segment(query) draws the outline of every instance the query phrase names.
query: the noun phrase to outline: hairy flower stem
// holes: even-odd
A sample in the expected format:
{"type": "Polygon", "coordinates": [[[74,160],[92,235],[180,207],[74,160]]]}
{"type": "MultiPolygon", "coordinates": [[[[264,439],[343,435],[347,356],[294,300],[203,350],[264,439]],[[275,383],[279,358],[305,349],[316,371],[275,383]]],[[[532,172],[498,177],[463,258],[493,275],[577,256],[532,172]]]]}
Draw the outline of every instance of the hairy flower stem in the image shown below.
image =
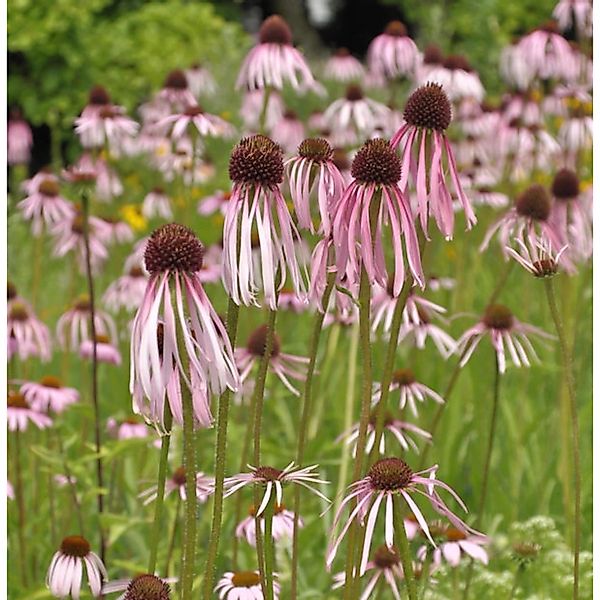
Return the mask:
{"type": "MultiPolygon", "coordinates": [[[[309,418],[311,413],[312,387],[318,349],[324,319],[335,282],[336,272],[330,272],[327,277],[327,282],[322,299],[323,312],[317,311],[314,323],[309,352],[309,362],[302,400],[302,411],[300,420],[296,458],[296,463],[301,466],[303,462],[309,418]]],[[[300,486],[295,486],[293,509],[294,515],[293,534],[291,588],[291,599],[296,600],[297,594],[298,550],[298,528],[300,504],[300,486]]]]}
{"type": "Polygon", "coordinates": [[[568,393],[571,425],[574,484],[575,503],[573,553],[573,599],[576,600],[579,596],[579,559],[581,539],[581,473],[579,439],[579,425],[575,387],[571,353],[556,300],[553,279],[548,277],[545,281],[546,293],[549,307],[558,337],[562,363],[563,375],[565,379],[568,393]]]}
{"type": "Polygon", "coordinates": [[[155,510],[153,526],[150,545],[150,553],[148,567],[148,573],[154,574],[156,569],[158,542],[161,530],[161,522],[164,503],[164,497],[170,441],[171,436],[172,416],[168,403],[165,403],[164,413],[165,429],[165,434],[161,436],[161,449],[159,463],[157,490],[157,495],[155,503],[155,510]]]}
{"type": "MultiPolygon", "coordinates": [[[[492,455],[497,423],[499,398],[500,381],[501,377],[497,356],[494,352],[494,357],[495,369],[493,391],[492,408],[489,433],[485,459],[479,505],[477,515],[475,522],[475,528],[479,528],[483,515],[487,494],[492,455]]],[[[465,586],[463,596],[463,600],[467,600],[473,575],[474,559],[471,558],[467,573],[465,586]]]]}
{"type": "Polygon", "coordinates": [[[273,524],[273,519],[275,507],[275,497],[273,494],[265,510],[264,515],[265,532],[264,537],[264,557],[265,585],[266,589],[265,600],[274,600],[273,582],[274,562],[274,553],[273,524]]]}
{"type": "MultiPolygon", "coordinates": [[[[204,571],[203,598],[209,600],[212,595],[212,589],[215,576],[216,564],[222,523],[223,507],[223,489],[226,461],[226,445],[229,409],[231,390],[226,389],[219,398],[215,456],[215,488],[213,496],[213,515],[206,562],[204,571]]],[[[237,335],[239,307],[230,297],[228,304],[227,319],[226,325],[229,339],[232,347],[234,347],[237,335]]]]}
{"type": "Polygon", "coordinates": [[[20,430],[17,428],[14,435],[15,445],[15,478],[18,514],[18,520],[19,524],[18,528],[19,556],[21,575],[21,579],[23,587],[27,586],[26,546],[25,541],[25,528],[26,524],[25,509],[22,474],[21,457],[21,442],[20,438],[21,434],[20,430]]]}
{"type": "Polygon", "coordinates": [[[408,598],[410,600],[417,600],[417,590],[416,583],[412,566],[412,557],[410,552],[409,545],[404,526],[403,509],[402,502],[399,495],[394,495],[393,500],[394,528],[394,533],[398,541],[398,549],[403,569],[404,579],[406,585],[408,598]]]}
{"type": "Polygon", "coordinates": [[[81,195],[83,214],[83,234],[85,250],[85,261],[89,300],[90,322],[90,332],[92,343],[92,377],[91,392],[94,411],[94,429],[96,452],[96,472],[98,489],[97,498],[97,505],[99,521],[98,529],[100,536],[100,556],[103,563],[106,558],[106,541],[102,524],[102,516],[104,509],[103,474],[103,465],[101,453],[101,422],[98,392],[98,368],[96,334],[94,284],[91,263],[91,255],[89,239],[89,207],[90,201],[88,191],[83,191],[81,195]]]}

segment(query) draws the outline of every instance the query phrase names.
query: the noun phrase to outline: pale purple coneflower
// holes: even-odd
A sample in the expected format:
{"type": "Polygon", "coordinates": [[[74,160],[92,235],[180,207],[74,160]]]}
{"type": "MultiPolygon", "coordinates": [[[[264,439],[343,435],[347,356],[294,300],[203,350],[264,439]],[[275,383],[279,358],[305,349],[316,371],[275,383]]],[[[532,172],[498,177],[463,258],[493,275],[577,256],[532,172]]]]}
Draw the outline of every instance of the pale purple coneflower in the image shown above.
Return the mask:
{"type": "Polygon", "coordinates": [[[171,219],[173,215],[169,199],[163,188],[157,186],[150,191],[144,198],[142,206],[142,215],[147,219],[151,219],[157,217],[157,216],[166,220],[171,219]]]}
{"type": "Polygon", "coordinates": [[[35,189],[28,196],[18,203],[17,207],[21,212],[24,219],[32,222],[32,231],[35,236],[39,236],[42,232],[45,226],[51,227],[65,219],[72,218],[75,211],[71,202],[61,196],[58,180],[55,176],[47,176],[40,180],[35,189]]]}
{"type": "Polygon", "coordinates": [[[383,248],[384,228],[389,235],[393,254],[393,295],[398,296],[405,282],[406,277],[405,258],[409,270],[416,281],[422,285],[424,280],[417,237],[409,204],[398,185],[402,170],[400,160],[388,142],[382,139],[368,140],[356,155],[352,164],[353,181],[346,190],[339,202],[333,220],[333,235],[335,244],[338,278],[346,277],[352,286],[360,279],[361,268],[365,269],[371,285],[377,283],[381,286],[387,286],[390,276],[387,269],[383,248]],[[372,204],[378,201],[377,214],[373,214],[372,204]]]}
{"type": "Polygon", "coordinates": [[[205,251],[202,268],[198,272],[198,277],[201,283],[216,283],[221,280],[222,272],[222,247],[219,243],[210,245],[205,251]]]}
{"type": "Polygon", "coordinates": [[[334,213],[335,206],[343,194],[345,183],[341,174],[333,161],[333,150],[328,142],[322,138],[310,138],[303,141],[298,148],[298,155],[290,159],[286,163],[288,182],[299,226],[313,233],[317,232],[325,236],[329,235],[331,230],[331,217],[334,213]],[[320,219],[320,224],[315,226],[312,213],[318,211],[320,219]]]}
{"type": "Polygon", "coordinates": [[[324,114],[320,109],[312,111],[307,120],[307,125],[309,129],[313,131],[320,132],[328,129],[326,122],[324,118],[324,114]]]}
{"type": "Polygon", "coordinates": [[[326,61],[324,68],[324,74],[325,78],[343,83],[347,83],[353,81],[357,81],[363,77],[365,73],[364,67],[358,59],[351,55],[347,48],[341,47],[326,61]]]}
{"type": "Polygon", "coordinates": [[[90,90],[88,96],[88,101],[82,111],[81,115],[87,117],[98,114],[103,108],[111,105],[112,104],[110,95],[106,89],[106,88],[101,85],[94,85],[90,90]]]}
{"type": "Polygon", "coordinates": [[[250,473],[242,473],[226,478],[224,483],[225,491],[224,498],[228,497],[245,486],[259,485],[265,489],[259,506],[256,512],[257,518],[262,515],[272,498],[279,505],[283,504],[283,485],[289,483],[299,485],[307,489],[326,502],[330,502],[323,494],[314,487],[317,484],[326,484],[330,482],[318,478],[317,465],[301,468],[292,462],[282,470],[268,466],[262,466],[256,467],[249,465],[250,473]]]}
{"type": "Polygon", "coordinates": [[[17,109],[10,110],[10,115],[8,120],[6,133],[7,137],[7,161],[10,166],[28,164],[31,156],[31,149],[33,145],[33,138],[32,131],[28,123],[23,119],[21,111],[17,109]]]}
{"type": "Polygon", "coordinates": [[[577,153],[581,151],[591,149],[593,140],[593,120],[586,106],[584,105],[572,110],[570,115],[563,121],[559,129],[557,137],[559,143],[562,148],[570,154],[570,163],[573,169],[575,167],[577,153]]]}
{"type": "Polygon", "coordinates": [[[196,98],[203,96],[211,96],[215,94],[217,90],[217,83],[209,69],[204,65],[199,63],[195,63],[188,69],[185,72],[189,88],[196,98]]]}
{"type": "MultiPolygon", "coordinates": [[[[261,579],[258,571],[238,571],[236,572],[225,572],[215,587],[214,591],[218,592],[219,600],[264,600],[261,584],[261,579]]],[[[280,589],[280,585],[277,581],[273,581],[273,596],[274,600],[278,600],[280,589]]],[[[274,577],[277,574],[273,573],[274,577]]]]}
{"type": "MultiPolygon", "coordinates": [[[[165,482],[165,498],[172,493],[178,493],[182,501],[186,502],[186,471],[184,467],[178,467],[165,482]]],[[[196,497],[198,502],[202,503],[206,502],[208,498],[213,491],[214,485],[214,478],[207,476],[202,472],[198,472],[195,479],[196,497]]],[[[144,498],[143,504],[147,505],[156,500],[158,486],[154,485],[139,494],[138,498],[144,498]]]]}
{"type": "Polygon", "coordinates": [[[96,553],[92,552],[89,542],[84,538],[78,535],[73,535],[63,539],[59,550],[53,556],[46,577],[46,584],[52,594],[58,598],[64,598],[70,595],[75,600],[79,598],[81,592],[83,571],[85,567],[89,586],[92,596],[96,598],[101,596],[101,591],[103,580],[107,579],[107,571],[102,561],[96,553]]]}
{"type": "Polygon", "coordinates": [[[13,500],[15,499],[15,494],[13,486],[9,480],[6,480],[6,494],[8,499],[13,500]]]}
{"type": "Polygon", "coordinates": [[[478,76],[471,67],[467,59],[461,55],[450,55],[446,57],[441,65],[430,70],[426,77],[427,82],[440,84],[452,102],[458,102],[463,99],[468,98],[472,98],[481,103],[485,94],[485,90],[478,76]]]}
{"type": "Polygon", "coordinates": [[[259,43],[251,49],[245,58],[240,70],[236,83],[236,89],[244,88],[253,89],[273,88],[281,90],[285,82],[289,82],[295,90],[300,91],[314,85],[314,78],[304,57],[292,44],[292,35],[289,27],[285,20],[279,15],[272,15],[263,22],[259,31],[259,43]]]}
{"type": "Polygon", "coordinates": [[[425,83],[429,74],[433,70],[438,69],[444,63],[444,55],[440,47],[435,44],[428,44],[425,48],[421,59],[417,67],[416,74],[414,79],[419,86],[425,83]]]}
{"type": "Polygon", "coordinates": [[[98,200],[102,202],[110,202],[112,199],[121,195],[124,189],[116,170],[112,169],[106,160],[99,156],[95,161],[94,166],[96,174],[96,195],[98,200]]]}
{"type": "Polygon", "coordinates": [[[441,85],[434,83],[428,83],[414,91],[407,101],[404,111],[405,124],[401,127],[391,140],[391,146],[400,151],[402,158],[402,176],[400,180],[400,189],[406,191],[410,177],[415,185],[418,209],[422,229],[426,234],[429,216],[433,216],[440,231],[446,238],[452,238],[454,229],[454,213],[452,205],[452,196],[446,182],[446,172],[449,173],[453,188],[465,212],[467,228],[471,228],[477,221],[469,201],[461,185],[451,145],[445,133],[452,119],[452,112],[450,102],[441,85]]]}
{"type": "Polygon", "coordinates": [[[458,495],[447,484],[436,478],[437,464],[423,471],[414,472],[404,460],[396,457],[382,458],[373,464],[364,478],[352,483],[334,518],[334,526],[338,523],[345,508],[351,501],[356,501],[356,505],[351,511],[349,517],[337,538],[333,539],[327,552],[326,565],[330,568],[342,540],[355,520],[366,526],[359,571],[360,576],[366,571],[368,558],[380,505],[385,501],[385,544],[390,549],[394,543],[394,514],[393,504],[395,495],[397,501],[403,500],[414,515],[430,542],[436,546],[430,535],[427,523],[420,509],[411,496],[418,493],[428,500],[434,510],[448,519],[455,527],[468,532],[477,533],[452,512],[446,505],[435,489],[439,487],[449,492],[466,513],[466,507],[458,495]]]}
{"type": "Polygon", "coordinates": [[[285,288],[280,291],[278,299],[278,310],[286,310],[297,314],[311,309],[311,304],[305,300],[298,298],[294,290],[290,288],[285,288]]]}
{"type": "Polygon", "coordinates": [[[557,252],[553,251],[552,244],[543,236],[538,240],[526,243],[520,239],[516,239],[517,248],[509,247],[505,249],[509,256],[513,258],[524,268],[537,278],[553,277],[558,271],[561,257],[568,246],[564,246],[557,252]]]}
{"type": "Polygon", "coordinates": [[[161,578],[153,574],[143,573],[135,576],[129,579],[114,580],[110,581],[103,585],[101,592],[103,595],[118,592],[124,592],[115,600],[169,600],[171,597],[171,590],[169,584],[178,582],[177,578],[161,578]]]}
{"type": "MultiPolygon", "coordinates": [[[[64,313],[58,320],[56,328],[56,333],[57,339],[61,348],[73,351],[77,351],[83,341],[90,339],[90,329],[91,307],[90,298],[86,295],[82,295],[76,299],[71,308],[64,313]]],[[[94,314],[95,318],[95,329],[97,334],[102,335],[107,335],[112,339],[117,339],[117,329],[113,318],[107,313],[101,309],[95,306],[94,314]]]]}
{"type": "Polygon", "coordinates": [[[121,364],[121,355],[117,347],[111,343],[110,337],[98,333],[94,342],[90,339],[83,340],[80,345],[79,352],[81,358],[88,359],[94,359],[94,345],[96,352],[96,360],[99,362],[109,363],[117,366],[121,364]]]}
{"type": "Polygon", "coordinates": [[[119,422],[111,416],[107,421],[106,427],[109,434],[113,437],[119,440],[145,438],[149,436],[149,430],[146,424],[134,418],[129,418],[119,422]]]}
{"type": "Polygon", "coordinates": [[[192,136],[224,138],[232,137],[235,128],[229,123],[223,119],[215,115],[206,112],[197,104],[187,106],[181,113],[169,115],[158,121],[154,126],[159,130],[168,130],[172,139],[179,139],[186,133],[192,136]]]}
{"type": "Polygon", "coordinates": [[[181,110],[185,110],[188,106],[192,106],[196,104],[196,100],[193,94],[188,87],[188,81],[185,72],[180,69],[174,69],[166,77],[162,88],[157,95],[157,99],[162,101],[170,105],[170,112],[181,110]]]}
{"type": "Polygon", "coordinates": [[[23,394],[19,392],[9,391],[7,397],[6,419],[9,431],[24,431],[27,429],[29,422],[33,423],[38,429],[44,429],[52,425],[52,419],[46,414],[32,408],[23,394]]]}
{"type": "Polygon", "coordinates": [[[428,552],[433,552],[432,563],[432,568],[436,569],[442,566],[444,562],[453,567],[459,566],[461,559],[465,555],[485,565],[489,562],[488,553],[484,547],[490,540],[485,536],[473,534],[440,522],[429,523],[430,533],[437,543],[437,547],[432,550],[426,545],[421,546],[417,552],[417,557],[424,562],[428,552]]]}
{"type": "Polygon", "coordinates": [[[456,285],[456,279],[452,278],[435,275],[430,273],[427,279],[426,288],[431,291],[436,292],[442,290],[449,290],[453,289],[456,285]]]}
{"type": "Polygon", "coordinates": [[[107,243],[114,243],[121,244],[133,241],[135,235],[130,225],[124,221],[119,220],[108,216],[99,217],[106,225],[106,239],[107,243]]]}
{"type": "Polygon", "coordinates": [[[280,120],[276,122],[271,130],[271,136],[274,141],[281,146],[284,151],[289,154],[293,153],[305,137],[304,125],[294,110],[286,110],[280,120]]]}
{"type": "Polygon", "coordinates": [[[104,304],[111,310],[116,312],[122,309],[129,311],[136,310],[141,305],[145,292],[148,280],[148,276],[142,268],[138,266],[133,266],[126,274],[121,276],[109,285],[102,298],[104,304]]]}
{"type": "Polygon", "coordinates": [[[592,26],[593,8],[591,0],[559,0],[554,9],[552,15],[556,20],[559,28],[563,31],[569,30],[573,26],[579,35],[586,37],[592,37],[592,26]]]}
{"type": "Polygon", "coordinates": [[[53,173],[50,166],[44,166],[37,173],[30,178],[23,180],[20,184],[20,189],[28,196],[37,192],[42,181],[49,179],[58,182],[59,178],[53,173]]]}
{"type": "Polygon", "coordinates": [[[203,263],[204,247],[190,228],[176,224],[168,224],[154,231],[146,244],[144,258],[150,277],[142,304],[135,316],[132,328],[130,383],[130,391],[134,397],[134,412],[141,412],[157,424],[162,424],[166,394],[175,420],[181,424],[182,404],[180,383],[190,389],[196,419],[206,427],[210,422],[209,394],[220,394],[227,388],[236,391],[239,379],[231,346],[224,326],[214,309],[198,277],[203,263]]]}
{"type": "Polygon", "coordinates": [[[375,37],[369,45],[367,53],[367,61],[370,71],[387,79],[395,79],[399,77],[412,77],[417,69],[420,58],[419,52],[415,43],[407,34],[406,26],[399,21],[391,21],[386,27],[383,33],[375,37]]]}
{"type": "Polygon", "coordinates": [[[297,294],[302,298],[305,294],[305,270],[299,244],[301,237],[293,221],[280,188],[284,171],[282,149],[266,136],[256,135],[241,140],[232,151],[229,166],[229,175],[234,184],[225,219],[223,238],[223,285],[235,304],[259,305],[256,297],[260,285],[264,293],[265,301],[271,310],[276,310],[276,290],[284,286],[288,270],[297,294]],[[258,234],[260,267],[255,269],[252,246],[252,229],[255,224],[258,234]]]}
{"type": "Polygon", "coordinates": [[[535,71],[533,67],[527,59],[519,43],[515,42],[516,43],[505,46],[502,50],[500,56],[500,73],[505,81],[510,85],[515,87],[520,90],[527,90],[535,77],[535,71]]]}
{"type": "MultiPolygon", "coordinates": [[[[272,350],[268,369],[276,374],[287,389],[296,396],[300,396],[300,392],[289,381],[290,377],[299,381],[304,381],[306,376],[306,369],[309,362],[308,358],[281,352],[281,343],[278,335],[274,334],[272,350]]],[[[242,383],[249,378],[254,365],[260,362],[265,352],[267,332],[266,325],[261,325],[253,332],[248,339],[246,347],[239,347],[235,349],[235,356],[242,383]]]]}
{"type": "Polygon", "coordinates": [[[531,91],[523,92],[517,91],[503,99],[503,116],[505,120],[509,122],[513,119],[518,119],[524,126],[536,125],[540,125],[542,121],[542,115],[540,105],[534,98],[531,91]]]}
{"type": "Polygon", "coordinates": [[[58,414],[63,412],[70,405],[79,401],[79,393],[76,389],[63,386],[62,382],[57,377],[50,375],[46,375],[41,378],[39,382],[26,382],[21,385],[19,391],[34,410],[42,412],[47,412],[51,411],[58,414]]]}
{"type": "Polygon", "coordinates": [[[227,211],[228,204],[231,197],[231,191],[216,190],[214,193],[201,199],[198,203],[197,208],[198,213],[203,216],[209,216],[219,212],[224,215],[227,211]]]}
{"type": "Polygon", "coordinates": [[[7,315],[7,327],[8,357],[9,361],[15,353],[21,361],[33,356],[39,357],[43,361],[48,361],[51,356],[51,342],[48,327],[36,317],[29,305],[23,301],[13,300],[8,308],[7,315]]]}
{"type": "Polygon", "coordinates": [[[530,367],[530,357],[539,362],[539,359],[529,339],[530,335],[545,339],[553,339],[553,336],[534,326],[520,322],[506,306],[498,304],[492,304],[487,307],[480,321],[466,331],[457,341],[457,351],[461,356],[460,366],[465,366],[482,339],[489,335],[492,345],[497,357],[499,373],[503,374],[506,369],[506,357],[507,353],[515,367],[530,367]]]}
{"type": "MultiPolygon", "coordinates": [[[[284,538],[291,538],[293,535],[295,514],[283,505],[276,504],[272,519],[272,536],[275,541],[284,538]]],[[[252,546],[256,546],[256,508],[253,504],[250,508],[248,516],[241,521],[236,527],[235,534],[238,538],[243,538],[252,546]]],[[[264,536],[264,517],[258,519],[264,536]]],[[[299,517],[298,522],[299,529],[304,526],[303,520],[299,517]]]]}
{"type": "Polygon", "coordinates": [[[274,127],[275,123],[279,122],[283,116],[284,112],[284,104],[280,94],[274,90],[268,92],[263,89],[252,89],[245,92],[240,110],[240,115],[244,123],[245,128],[251,131],[257,131],[260,125],[260,119],[265,100],[265,94],[268,94],[264,118],[265,120],[264,126],[269,132],[274,127]]]}

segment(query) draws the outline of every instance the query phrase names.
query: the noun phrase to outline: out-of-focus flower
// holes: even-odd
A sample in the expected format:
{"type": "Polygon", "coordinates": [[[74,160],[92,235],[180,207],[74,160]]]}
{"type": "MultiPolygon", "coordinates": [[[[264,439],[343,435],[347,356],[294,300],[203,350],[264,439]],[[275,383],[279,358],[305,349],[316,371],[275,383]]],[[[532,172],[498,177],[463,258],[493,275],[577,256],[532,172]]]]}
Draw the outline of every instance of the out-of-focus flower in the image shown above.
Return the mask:
{"type": "Polygon", "coordinates": [[[19,391],[35,411],[46,412],[52,411],[58,414],[62,412],[71,404],[76,403],[79,399],[79,392],[73,388],[63,386],[61,381],[58,378],[51,375],[45,375],[39,382],[26,382],[22,384],[19,391]]]}
{"type": "Polygon", "coordinates": [[[10,166],[25,164],[29,162],[31,155],[31,148],[33,144],[33,137],[31,129],[27,122],[23,119],[20,109],[11,110],[7,126],[7,161],[10,166]]]}
{"type": "Polygon", "coordinates": [[[347,48],[339,48],[327,61],[324,68],[324,76],[328,79],[344,83],[352,81],[356,81],[362,78],[365,72],[363,65],[359,60],[352,56],[347,48]]]}
{"type": "Polygon", "coordinates": [[[26,431],[29,422],[33,423],[38,429],[44,429],[52,425],[52,419],[43,413],[33,409],[22,393],[9,391],[7,398],[7,406],[6,413],[8,428],[11,431],[26,431]]]}
{"type": "MultiPolygon", "coordinates": [[[[166,480],[165,487],[165,497],[176,491],[182,500],[186,501],[186,472],[184,467],[179,467],[172,473],[171,477],[166,480]]],[[[214,479],[205,475],[202,471],[196,474],[196,497],[199,502],[204,504],[212,492],[214,485],[214,479]]],[[[138,494],[140,498],[144,498],[143,504],[146,505],[157,499],[157,484],[138,494]]]]}
{"type": "Polygon", "coordinates": [[[305,137],[305,132],[303,123],[298,117],[295,111],[290,110],[286,110],[280,120],[275,123],[271,131],[271,136],[273,140],[281,146],[286,153],[293,153],[305,137]]]}
{"type": "Polygon", "coordinates": [[[121,356],[119,350],[111,342],[108,336],[96,334],[95,342],[89,339],[82,341],[79,351],[81,357],[87,359],[93,359],[94,345],[96,349],[96,357],[98,361],[116,365],[121,365],[121,356]]]}
{"type": "Polygon", "coordinates": [[[102,298],[105,305],[111,310],[117,312],[122,308],[129,311],[135,310],[141,305],[146,289],[148,279],[147,275],[142,268],[138,266],[134,266],[125,274],[121,276],[109,285],[102,298]]]}
{"type": "Polygon", "coordinates": [[[149,430],[146,424],[134,418],[129,418],[119,422],[115,418],[111,417],[107,421],[107,430],[110,435],[120,440],[128,439],[145,438],[149,436],[149,430]]]}
{"type": "Polygon", "coordinates": [[[147,219],[151,219],[158,216],[166,220],[171,219],[173,215],[169,199],[162,187],[156,187],[144,197],[142,209],[143,216],[147,219]]]}
{"type": "MultiPolygon", "coordinates": [[[[284,538],[291,538],[293,534],[295,516],[293,512],[287,509],[282,505],[276,505],[272,519],[272,536],[275,541],[284,538]]],[[[256,507],[250,506],[249,515],[240,522],[236,528],[236,537],[243,538],[252,546],[256,546],[256,507]]],[[[264,536],[264,516],[258,519],[264,536]]],[[[304,527],[303,520],[299,517],[298,522],[298,528],[304,527]]]]}
{"type": "MultiPolygon", "coordinates": [[[[263,600],[263,594],[259,575],[258,571],[239,571],[235,572],[225,572],[215,587],[215,592],[218,592],[220,600],[263,600]]],[[[274,600],[278,600],[279,596],[280,586],[278,582],[274,580],[273,585],[274,600]]]]}
{"type": "Polygon", "coordinates": [[[394,79],[398,77],[409,77],[413,76],[418,65],[419,59],[419,52],[413,40],[407,34],[406,27],[399,21],[391,21],[386,27],[384,32],[373,39],[369,46],[367,53],[367,61],[370,69],[374,74],[383,76],[388,79],[394,79]]]}
{"type": "Polygon", "coordinates": [[[211,96],[215,94],[217,90],[217,84],[211,72],[204,64],[197,63],[185,71],[185,73],[189,88],[196,98],[206,95],[207,96],[211,96]]]}
{"type": "Polygon", "coordinates": [[[48,361],[51,356],[51,343],[48,327],[34,315],[30,307],[23,302],[13,301],[8,311],[7,318],[7,327],[8,361],[16,354],[20,360],[25,360],[31,356],[37,356],[43,361],[48,361]]]}

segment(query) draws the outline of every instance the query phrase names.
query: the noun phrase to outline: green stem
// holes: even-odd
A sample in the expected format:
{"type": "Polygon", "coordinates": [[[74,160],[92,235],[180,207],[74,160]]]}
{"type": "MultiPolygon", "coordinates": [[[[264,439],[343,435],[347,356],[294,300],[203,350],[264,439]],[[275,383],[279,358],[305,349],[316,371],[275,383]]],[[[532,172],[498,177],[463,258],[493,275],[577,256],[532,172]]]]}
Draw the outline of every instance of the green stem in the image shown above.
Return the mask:
{"type": "Polygon", "coordinates": [[[154,574],[156,569],[158,542],[161,530],[161,523],[164,501],[165,484],[166,480],[169,448],[171,435],[172,415],[168,403],[165,403],[164,416],[165,434],[161,436],[161,450],[159,464],[157,491],[157,497],[155,503],[155,512],[150,547],[150,554],[148,566],[148,573],[154,574]]]}
{"type": "Polygon", "coordinates": [[[168,548],[166,562],[165,560],[164,576],[167,577],[169,572],[170,565],[175,545],[177,531],[178,527],[181,504],[181,498],[179,494],[177,494],[177,501],[175,515],[168,548]]]}
{"type": "Polygon", "coordinates": [[[508,600],[512,600],[515,596],[517,589],[518,589],[519,577],[523,571],[523,568],[520,564],[516,569],[514,575],[513,584],[511,588],[511,590],[508,597],[508,600]]]}
{"type": "Polygon", "coordinates": [[[516,261],[510,259],[506,265],[504,272],[498,282],[489,299],[488,305],[494,304],[497,299],[504,288],[516,262],[516,261]]]}
{"type": "MultiPolygon", "coordinates": [[[[203,596],[205,600],[209,600],[212,594],[212,589],[215,576],[216,564],[222,523],[223,507],[223,489],[226,461],[226,449],[228,420],[231,391],[227,388],[219,399],[215,456],[215,488],[213,498],[213,514],[205,570],[203,596]]],[[[229,298],[227,317],[227,329],[231,347],[235,346],[239,313],[239,307],[233,300],[229,298]]]]}
{"type": "Polygon", "coordinates": [[[430,582],[430,569],[433,557],[433,551],[429,549],[421,566],[420,575],[420,581],[419,594],[421,598],[425,598],[426,591],[430,582]]]}
{"type": "Polygon", "coordinates": [[[26,524],[25,507],[21,461],[21,441],[20,439],[21,433],[17,427],[14,434],[15,444],[15,472],[16,482],[15,480],[18,514],[18,524],[19,556],[21,571],[21,579],[23,587],[27,586],[26,546],[25,539],[25,530],[26,524]]]}
{"type": "Polygon", "coordinates": [[[556,300],[553,278],[546,278],[545,285],[548,303],[558,337],[562,363],[563,375],[566,381],[568,394],[571,424],[575,503],[574,549],[573,572],[573,599],[576,600],[579,596],[579,558],[581,539],[581,473],[579,439],[579,425],[577,409],[577,403],[571,353],[566,337],[556,300]]]}
{"type": "Polygon", "coordinates": [[[404,580],[407,588],[407,592],[409,600],[417,600],[417,589],[412,564],[412,558],[410,552],[409,545],[404,525],[403,510],[402,501],[397,494],[393,498],[394,526],[394,533],[398,542],[398,547],[404,575],[404,580]]]}
{"type": "MultiPolygon", "coordinates": [[[[327,277],[327,283],[323,295],[322,302],[323,312],[317,311],[315,318],[309,353],[309,362],[302,401],[302,409],[298,437],[298,444],[296,456],[296,462],[299,466],[303,464],[309,418],[311,413],[312,385],[315,369],[317,353],[324,319],[335,282],[336,272],[330,272],[327,277]]],[[[300,506],[300,486],[295,486],[293,509],[294,514],[293,533],[292,554],[291,599],[296,600],[297,594],[298,552],[298,526],[300,506]]]]}
{"type": "Polygon", "coordinates": [[[273,523],[273,518],[275,506],[275,496],[273,494],[264,512],[264,522],[265,526],[264,543],[264,557],[265,585],[266,589],[265,600],[273,600],[274,596],[273,585],[274,559],[274,542],[272,529],[273,523]]]}
{"type": "Polygon", "coordinates": [[[263,102],[259,119],[259,132],[262,134],[266,134],[266,116],[268,105],[269,100],[271,93],[271,86],[266,86],[263,90],[263,102]]]}

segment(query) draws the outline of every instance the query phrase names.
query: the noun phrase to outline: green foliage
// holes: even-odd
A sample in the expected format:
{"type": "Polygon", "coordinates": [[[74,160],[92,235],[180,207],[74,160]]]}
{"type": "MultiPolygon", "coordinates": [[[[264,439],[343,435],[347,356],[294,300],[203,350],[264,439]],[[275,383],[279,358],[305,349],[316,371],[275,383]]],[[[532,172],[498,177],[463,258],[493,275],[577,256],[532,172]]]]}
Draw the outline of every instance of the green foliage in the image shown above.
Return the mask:
{"type": "Polygon", "coordinates": [[[152,89],[159,86],[169,70],[179,67],[185,68],[198,61],[216,64],[225,73],[231,70],[231,64],[238,64],[244,44],[244,34],[239,26],[225,21],[215,13],[211,5],[173,0],[165,2],[129,3],[126,11],[121,4],[116,11],[110,0],[92,0],[82,3],[71,0],[10,0],[8,14],[9,79],[8,84],[9,103],[21,104],[28,119],[37,124],[45,122],[66,127],[85,104],[89,88],[97,82],[105,85],[117,102],[131,109],[152,89]]]}

